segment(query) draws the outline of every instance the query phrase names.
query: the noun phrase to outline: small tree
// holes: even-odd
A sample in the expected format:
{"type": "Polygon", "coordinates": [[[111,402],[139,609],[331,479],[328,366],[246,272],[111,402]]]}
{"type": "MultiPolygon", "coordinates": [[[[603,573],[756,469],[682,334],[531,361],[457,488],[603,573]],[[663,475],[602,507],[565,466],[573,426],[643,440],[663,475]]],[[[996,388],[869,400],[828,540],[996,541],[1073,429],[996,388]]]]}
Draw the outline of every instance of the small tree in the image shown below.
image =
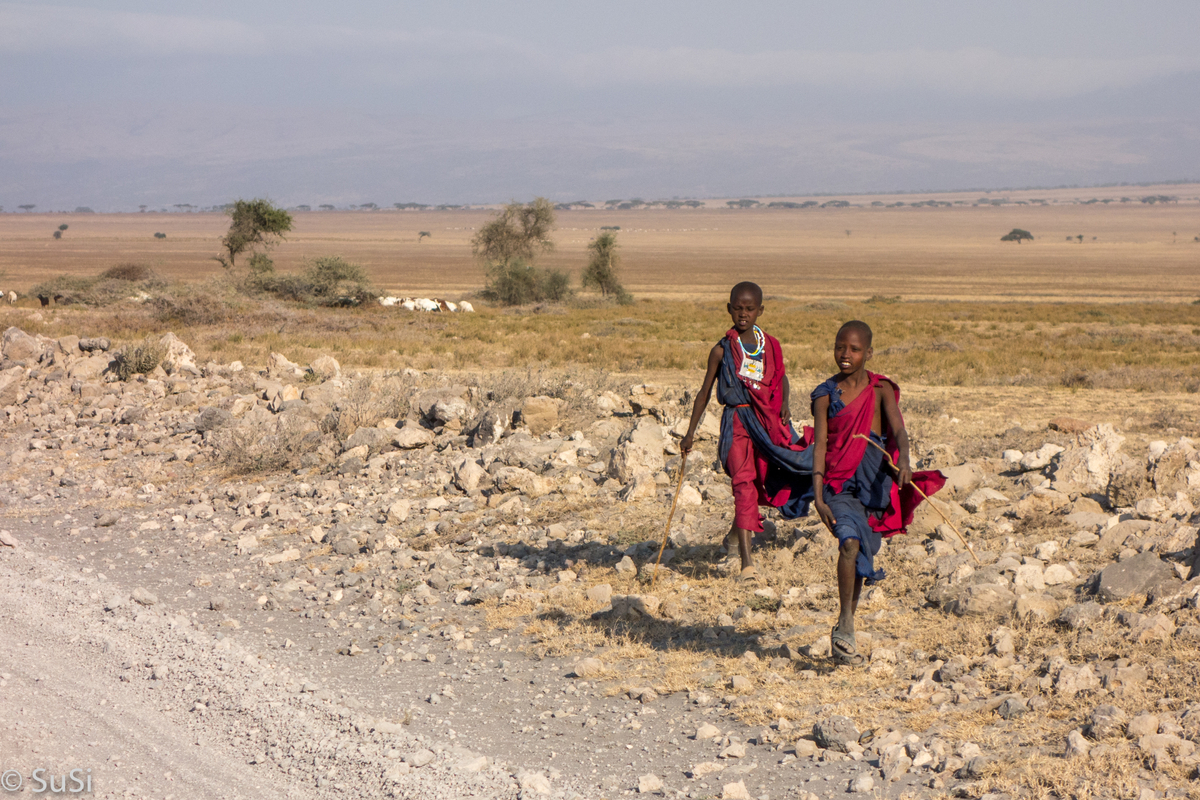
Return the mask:
{"type": "Polygon", "coordinates": [[[37,206],[34,204],[22,204],[17,207],[27,212],[31,211],[37,206]]]}
{"type": "Polygon", "coordinates": [[[484,265],[490,278],[484,294],[509,306],[546,300],[559,301],[570,295],[569,276],[558,270],[536,270],[532,263],[539,254],[554,249],[549,236],[555,221],[553,204],[545,198],[537,198],[529,204],[510,202],[494,218],[480,229],[472,240],[473,253],[484,265]]]}
{"type": "Polygon", "coordinates": [[[425,238],[431,238],[431,233],[427,231],[420,231],[418,234],[418,242],[422,241],[425,238]]]}
{"type": "Polygon", "coordinates": [[[228,232],[221,240],[225,252],[213,258],[228,269],[233,267],[237,256],[258,246],[268,249],[292,229],[292,217],[288,212],[275,206],[265,199],[246,201],[239,199],[226,209],[231,218],[231,224],[228,232]]]}
{"type": "Polygon", "coordinates": [[[519,259],[529,262],[534,261],[539,253],[551,251],[554,243],[549,239],[549,232],[554,229],[555,219],[553,204],[548,200],[540,197],[527,204],[512,202],[505,206],[492,221],[483,226],[471,241],[474,255],[490,266],[507,264],[519,259]]]}
{"type": "Polygon", "coordinates": [[[52,235],[54,239],[58,240],[62,238],[62,231],[60,230],[55,230],[52,235]]]}
{"type": "Polygon", "coordinates": [[[587,288],[595,288],[605,297],[612,296],[624,305],[633,300],[622,286],[617,275],[620,257],[617,251],[616,233],[609,231],[600,234],[587,245],[593,255],[582,276],[582,287],[587,288]]]}
{"type": "Polygon", "coordinates": [[[1001,237],[1001,241],[1015,241],[1019,244],[1024,240],[1033,240],[1034,236],[1029,231],[1022,229],[1014,228],[1007,234],[1001,237]]]}

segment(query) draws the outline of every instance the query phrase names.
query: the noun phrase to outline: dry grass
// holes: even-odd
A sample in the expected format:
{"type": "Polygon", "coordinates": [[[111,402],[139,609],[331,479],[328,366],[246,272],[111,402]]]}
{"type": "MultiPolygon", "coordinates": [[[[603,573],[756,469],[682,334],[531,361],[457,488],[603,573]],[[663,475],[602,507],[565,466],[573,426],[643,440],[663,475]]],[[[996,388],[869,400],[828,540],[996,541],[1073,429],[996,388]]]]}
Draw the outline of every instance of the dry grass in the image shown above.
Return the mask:
{"type": "MultiPolygon", "coordinates": [[[[834,667],[824,658],[807,658],[780,666],[770,661],[779,642],[798,647],[826,639],[837,608],[831,542],[805,524],[794,540],[787,536],[758,555],[766,583],[781,598],[793,587],[829,586],[825,594],[786,603],[778,613],[756,613],[754,591],[715,569],[711,547],[703,547],[676,562],[654,590],[666,610],[661,618],[633,622],[591,619],[601,606],[586,599],[586,588],[605,582],[616,594],[648,593],[646,581],[593,564],[581,570],[578,585],[553,591],[542,606],[530,600],[486,603],[488,625],[499,629],[518,630],[531,639],[530,650],[543,657],[600,656],[608,670],[597,681],[610,696],[649,686],[659,693],[704,692],[731,702],[731,711],[745,724],[764,727],[783,717],[795,726],[785,739],[807,735],[816,719],[835,713],[851,716],[862,730],[900,729],[980,745],[997,765],[976,785],[977,792],[1002,791],[1028,797],[1090,798],[1095,796],[1136,797],[1137,777],[1148,764],[1135,745],[1120,746],[1087,764],[1067,761],[1061,756],[1068,731],[1085,726],[1096,704],[1111,701],[1130,712],[1160,708],[1159,699],[1170,696],[1169,708],[1176,710],[1200,701],[1200,647],[1180,642],[1133,644],[1115,622],[1100,622],[1089,631],[1075,632],[1036,620],[957,618],[921,606],[920,599],[933,582],[933,574],[883,551],[889,578],[863,601],[858,629],[871,634],[871,647],[891,649],[899,656],[899,667],[855,670],[834,667]],[[1150,668],[1149,680],[1117,695],[1065,697],[1042,692],[1028,682],[1041,677],[1044,658],[1057,655],[1076,665],[1122,656],[1150,668]],[[945,699],[910,699],[907,688],[933,660],[957,657],[980,669],[976,684],[944,685],[945,699]],[[1046,708],[1006,723],[977,701],[1005,692],[1046,698],[1046,708]],[[990,654],[988,634],[1000,624],[1014,630],[1018,659],[1014,664],[990,654]],[[718,616],[744,606],[750,611],[737,622],[731,635],[713,638],[718,616]],[[751,679],[753,691],[737,697],[728,686],[735,674],[751,679]]],[[[613,519],[593,518],[588,524],[607,531],[607,541],[620,546],[643,537],[613,519]]],[[[1153,774],[1176,785],[1187,784],[1186,768],[1161,764],[1153,774]]]]}
{"type": "MultiPolygon", "coordinates": [[[[888,296],[935,299],[1146,300],[1195,298],[1195,204],[1150,205],[1136,204],[926,208],[860,208],[808,210],[686,210],[581,211],[559,212],[555,251],[543,265],[579,274],[588,261],[587,243],[605,226],[620,226],[618,237],[624,262],[622,279],[631,294],[659,298],[706,298],[724,292],[739,279],[755,279],[772,293],[801,299],[888,296]],[[1013,226],[1031,230],[1038,240],[1020,245],[998,241],[1013,226]],[[1084,244],[1064,240],[1085,233],[1084,244]]],[[[59,273],[93,275],[118,262],[147,263],[164,277],[199,279],[221,273],[213,257],[229,220],[222,214],[172,214],[76,215],[0,214],[0,269],[19,290],[59,273]],[[71,237],[53,242],[45,236],[46,227],[64,220],[71,225],[71,237]],[[168,239],[154,240],[155,231],[166,231],[168,239]]],[[[470,237],[493,214],[490,210],[436,212],[300,213],[293,232],[272,254],[280,271],[299,271],[304,259],[335,254],[365,266],[374,285],[387,291],[456,297],[481,289],[485,275],[471,257],[470,237]],[[431,231],[432,237],[418,242],[420,230],[431,231]]],[[[1175,186],[1163,193],[1194,196],[1198,187],[1175,186]]],[[[1149,186],[1118,193],[1156,193],[1149,186]]],[[[857,197],[851,201],[868,205],[875,197],[857,197]]],[[[1078,190],[1075,194],[1099,195],[1101,190],[1078,190]]],[[[898,198],[910,203],[921,197],[898,198]]]]}

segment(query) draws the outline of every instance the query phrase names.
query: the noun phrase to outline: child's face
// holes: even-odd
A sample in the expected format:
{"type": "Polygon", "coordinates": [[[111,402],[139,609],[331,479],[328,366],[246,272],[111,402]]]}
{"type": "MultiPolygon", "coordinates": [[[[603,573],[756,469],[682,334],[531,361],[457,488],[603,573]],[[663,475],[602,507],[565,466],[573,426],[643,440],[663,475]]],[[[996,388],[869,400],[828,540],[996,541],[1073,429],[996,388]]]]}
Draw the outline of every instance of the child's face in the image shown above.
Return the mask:
{"type": "Polygon", "coordinates": [[[866,345],[862,332],[853,329],[849,329],[839,334],[836,339],[834,348],[835,362],[841,374],[850,375],[862,370],[873,354],[872,348],[866,345]]]}
{"type": "Polygon", "coordinates": [[[735,297],[731,303],[726,305],[731,317],[733,328],[741,334],[751,330],[756,324],[758,318],[763,311],[762,303],[753,292],[742,292],[735,297]]]}

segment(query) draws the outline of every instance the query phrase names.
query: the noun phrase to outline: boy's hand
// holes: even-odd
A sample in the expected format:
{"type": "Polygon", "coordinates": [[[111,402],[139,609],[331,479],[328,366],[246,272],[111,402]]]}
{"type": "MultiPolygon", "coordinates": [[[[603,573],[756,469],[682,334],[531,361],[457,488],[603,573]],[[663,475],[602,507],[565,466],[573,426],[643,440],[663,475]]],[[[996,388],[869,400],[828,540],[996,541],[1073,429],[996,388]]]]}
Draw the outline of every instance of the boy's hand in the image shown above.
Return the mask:
{"type": "Polygon", "coordinates": [[[688,453],[693,449],[694,439],[694,434],[690,432],[681,440],[680,447],[682,453],[688,453]]]}
{"type": "Polygon", "coordinates": [[[913,472],[907,457],[902,456],[897,466],[898,470],[898,480],[901,487],[908,485],[912,480],[913,472]]]}
{"type": "Polygon", "coordinates": [[[822,521],[831,533],[833,533],[836,521],[829,506],[822,500],[818,499],[815,503],[816,509],[819,516],[822,521]]]}
{"type": "Polygon", "coordinates": [[[791,422],[791,414],[790,409],[787,403],[784,403],[781,408],[780,417],[782,422],[785,426],[791,422]]]}

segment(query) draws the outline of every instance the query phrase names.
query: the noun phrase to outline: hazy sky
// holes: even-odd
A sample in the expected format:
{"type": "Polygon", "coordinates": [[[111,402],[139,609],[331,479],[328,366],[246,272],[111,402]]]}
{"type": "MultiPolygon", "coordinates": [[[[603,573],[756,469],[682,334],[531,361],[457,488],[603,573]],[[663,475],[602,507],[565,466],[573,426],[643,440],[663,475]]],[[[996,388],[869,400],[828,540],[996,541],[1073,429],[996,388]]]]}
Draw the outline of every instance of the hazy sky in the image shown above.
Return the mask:
{"type": "Polygon", "coordinates": [[[1200,178],[1200,4],[1194,0],[967,3],[922,1],[782,2],[398,2],[394,0],[251,2],[71,0],[59,3],[0,3],[0,205],[115,210],[183,203],[208,206],[242,196],[268,196],[281,203],[487,202],[544,195],[557,200],[729,196],[1087,184],[1200,178]]]}

